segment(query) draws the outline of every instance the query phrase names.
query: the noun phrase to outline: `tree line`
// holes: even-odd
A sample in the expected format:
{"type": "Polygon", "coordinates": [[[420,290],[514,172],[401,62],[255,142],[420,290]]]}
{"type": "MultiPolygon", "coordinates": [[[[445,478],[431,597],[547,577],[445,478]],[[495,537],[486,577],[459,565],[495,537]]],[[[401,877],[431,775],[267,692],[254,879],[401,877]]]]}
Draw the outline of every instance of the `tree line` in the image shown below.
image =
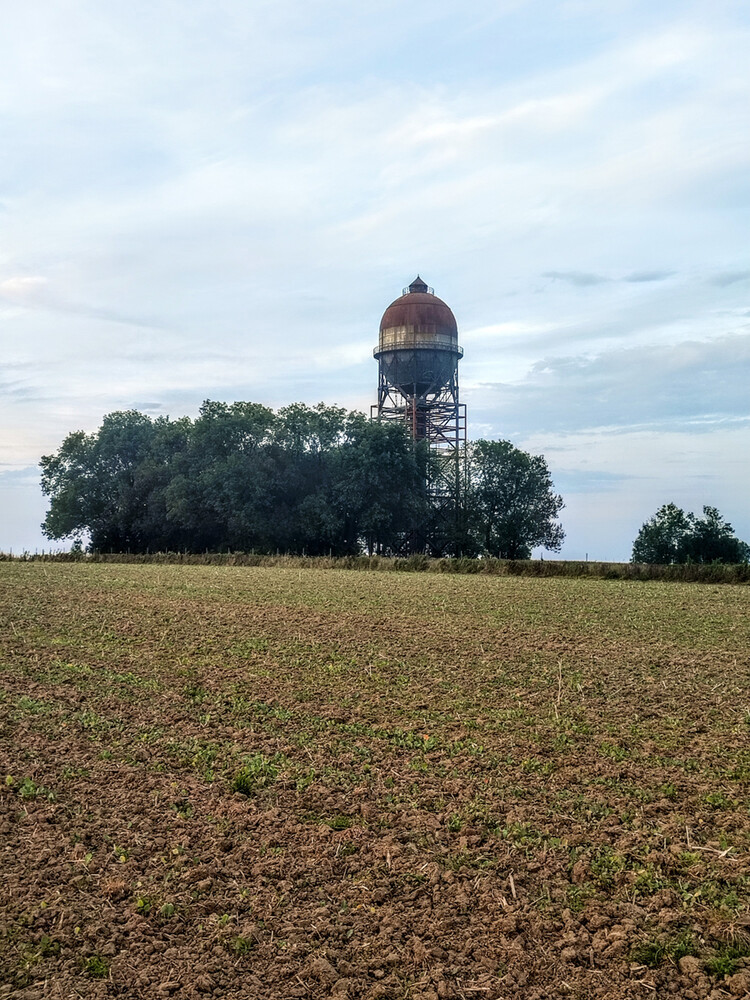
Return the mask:
{"type": "Polygon", "coordinates": [[[631,558],[633,562],[657,564],[689,564],[725,563],[740,564],[750,562],[750,547],[736,536],[732,527],[714,506],[703,506],[703,518],[684,511],[672,502],[661,506],[654,515],[643,524],[634,542],[631,558]]]}
{"type": "Polygon", "coordinates": [[[422,550],[441,555],[486,555],[514,559],[529,558],[534,547],[559,551],[565,534],[557,519],[564,502],[555,492],[544,458],[527,454],[506,441],[474,441],[454,465],[435,455],[424,442],[413,442],[405,426],[390,421],[378,422],[334,406],[293,404],[276,411],[255,402],[225,403],[207,400],[196,418],[154,418],[135,410],[108,413],[96,433],[69,433],[56,453],[41,458],[41,486],[50,504],[42,529],[48,539],[71,539],[95,552],[232,551],[318,555],[385,554],[422,550]],[[441,478],[457,485],[438,501],[427,485],[441,478]]]}

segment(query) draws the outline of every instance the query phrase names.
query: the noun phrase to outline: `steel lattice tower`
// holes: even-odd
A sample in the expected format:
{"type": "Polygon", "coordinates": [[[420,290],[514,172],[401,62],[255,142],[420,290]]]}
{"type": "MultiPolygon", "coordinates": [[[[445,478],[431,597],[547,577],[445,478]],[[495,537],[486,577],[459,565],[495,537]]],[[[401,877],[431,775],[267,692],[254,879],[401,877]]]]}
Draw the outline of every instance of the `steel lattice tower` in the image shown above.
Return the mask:
{"type": "Polygon", "coordinates": [[[416,529],[404,540],[403,551],[427,551],[442,555],[454,534],[461,505],[462,472],[466,453],[466,406],[459,401],[458,363],[464,352],[458,344],[457,322],[450,308],[418,276],[386,310],[380,323],[379,342],[373,353],[379,365],[378,402],[372,409],[374,418],[406,422],[414,441],[427,441],[431,454],[426,489],[433,515],[433,522],[427,530],[416,529]]]}

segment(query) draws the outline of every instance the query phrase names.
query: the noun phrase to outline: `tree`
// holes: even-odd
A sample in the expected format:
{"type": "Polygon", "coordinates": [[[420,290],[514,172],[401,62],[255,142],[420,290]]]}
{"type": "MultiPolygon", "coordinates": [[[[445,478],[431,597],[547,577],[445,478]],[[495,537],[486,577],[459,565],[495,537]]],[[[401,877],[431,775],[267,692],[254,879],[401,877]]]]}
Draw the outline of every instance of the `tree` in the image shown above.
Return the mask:
{"type": "Polygon", "coordinates": [[[89,526],[89,496],[92,488],[91,473],[93,442],[82,430],[67,435],[56,454],[42,457],[40,464],[42,470],[41,485],[43,494],[51,498],[51,506],[42,525],[43,534],[50,539],[72,537],[78,545],[89,526]]]}
{"type": "Polygon", "coordinates": [[[371,421],[360,414],[353,414],[348,424],[346,444],[340,449],[334,476],[335,503],[341,515],[347,551],[357,552],[364,546],[368,552],[389,553],[397,551],[404,537],[412,531],[415,524],[423,524],[428,515],[425,491],[427,448],[423,443],[414,444],[405,425],[388,421],[371,421]]]}
{"type": "Polygon", "coordinates": [[[201,407],[199,416],[191,425],[182,455],[174,464],[173,475],[167,491],[167,521],[179,529],[183,540],[180,547],[194,551],[244,550],[271,548],[272,540],[268,538],[267,527],[272,518],[269,508],[269,490],[273,475],[272,447],[271,441],[276,418],[272,410],[262,405],[248,402],[227,403],[206,400],[201,407]]]}
{"type": "Polygon", "coordinates": [[[486,554],[507,559],[528,559],[533,548],[540,546],[551,551],[559,551],[565,536],[562,526],[555,521],[564,505],[562,497],[555,493],[550,474],[543,456],[533,456],[516,448],[508,441],[478,440],[471,445],[468,508],[481,545],[486,554]]]}
{"type": "Polygon", "coordinates": [[[691,530],[686,539],[686,561],[701,563],[721,562],[726,563],[744,563],[750,561],[750,547],[743,541],[736,537],[732,525],[726,521],[715,507],[703,506],[703,519],[688,515],[691,519],[691,530]]]}
{"type": "Polygon", "coordinates": [[[140,552],[165,550],[286,552],[342,555],[366,550],[385,554],[403,551],[404,543],[428,545],[432,552],[473,553],[481,550],[508,558],[528,558],[534,545],[558,551],[564,536],[555,519],[563,503],[554,493],[544,458],[523,453],[506,442],[479,441],[471,448],[470,475],[464,480],[464,463],[434,456],[425,442],[414,442],[402,423],[369,421],[364,415],[329,406],[293,404],[276,412],[256,403],[204,401],[197,419],[151,418],[134,410],[105,415],[98,432],[68,434],[57,453],[42,458],[42,489],[51,502],[43,527],[47,538],[88,538],[91,550],[140,552]],[[429,488],[442,479],[447,483],[444,494],[429,488]],[[450,489],[460,475],[459,503],[450,489]]]}
{"type": "Polygon", "coordinates": [[[68,435],[57,455],[42,457],[42,492],[52,498],[51,508],[42,526],[44,533],[51,538],[72,537],[79,539],[88,531],[93,547],[123,551],[128,548],[138,551],[148,545],[148,515],[147,492],[138,480],[140,466],[150,452],[154,435],[154,423],[139,411],[123,411],[106,415],[99,431],[92,435],[76,432],[68,435]]]}
{"type": "Polygon", "coordinates": [[[641,527],[633,546],[631,561],[636,562],[660,564],[669,564],[684,561],[685,539],[690,529],[690,521],[683,511],[673,503],[667,503],[658,509],[656,513],[641,527]]]}
{"type": "Polygon", "coordinates": [[[703,506],[703,519],[691,513],[685,513],[672,502],[662,506],[641,528],[634,542],[631,559],[635,562],[664,564],[679,563],[745,563],[750,561],[750,546],[736,537],[732,525],[725,520],[716,507],[703,506]]]}
{"type": "Polygon", "coordinates": [[[68,435],[57,453],[41,459],[43,490],[51,502],[43,527],[47,538],[88,538],[92,550],[117,551],[176,550],[203,551],[242,550],[348,554],[361,551],[364,546],[389,552],[409,526],[424,519],[424,455],[401,425],[381,425],[334,406],[293,404],[277,412],[252,402],[225,403],[207,400],[196,420],[152,419],[134,410],[106,415],[99,430],[88,435],[81,431],[68,435]]]}

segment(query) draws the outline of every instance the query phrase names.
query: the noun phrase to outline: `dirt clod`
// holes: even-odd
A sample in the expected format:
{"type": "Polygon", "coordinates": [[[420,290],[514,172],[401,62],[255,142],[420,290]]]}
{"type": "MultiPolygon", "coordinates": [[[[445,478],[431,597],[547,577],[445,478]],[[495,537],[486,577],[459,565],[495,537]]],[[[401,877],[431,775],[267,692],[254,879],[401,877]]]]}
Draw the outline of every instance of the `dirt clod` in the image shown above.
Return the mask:
{"type": "Polygon", "coordinates": [[[466,577],[206,567],[0,563],[0,700],[0,823],[3,887],[0,951],[0,998],[168,996],[312,1000],[505,998],[620,1000],[653,995],[701,1000],[749,994],[750,818],[747,812],[750,588],[564,579],[466,577]]]}

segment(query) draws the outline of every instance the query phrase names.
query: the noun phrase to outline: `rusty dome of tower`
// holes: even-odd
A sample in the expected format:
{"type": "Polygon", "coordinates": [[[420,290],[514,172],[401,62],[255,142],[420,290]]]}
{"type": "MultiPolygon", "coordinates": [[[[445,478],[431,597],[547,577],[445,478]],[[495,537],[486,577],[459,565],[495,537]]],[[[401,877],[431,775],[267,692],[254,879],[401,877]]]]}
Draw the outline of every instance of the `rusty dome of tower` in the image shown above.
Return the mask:
{"type": "Polygon", "coordinates": [[[384,312],[380,325],[380,347],[400,343],[433,341],[451,346],[456,343],[458,334],[457,322],[449,306],[434,294],[425,282],[418,275],[399,298],[393,301],[384,312]]]}
{"type": "Polygon", "coordinates": [[[418,275],[401,296],[389,305],[381,319],[378,344],[373,353],[379,362],[381,378],[408,398],[436,398],[448,387],[455,375],[457,363],[464,351],[458,346],[457,322],[451,310],[418,275]]]}

